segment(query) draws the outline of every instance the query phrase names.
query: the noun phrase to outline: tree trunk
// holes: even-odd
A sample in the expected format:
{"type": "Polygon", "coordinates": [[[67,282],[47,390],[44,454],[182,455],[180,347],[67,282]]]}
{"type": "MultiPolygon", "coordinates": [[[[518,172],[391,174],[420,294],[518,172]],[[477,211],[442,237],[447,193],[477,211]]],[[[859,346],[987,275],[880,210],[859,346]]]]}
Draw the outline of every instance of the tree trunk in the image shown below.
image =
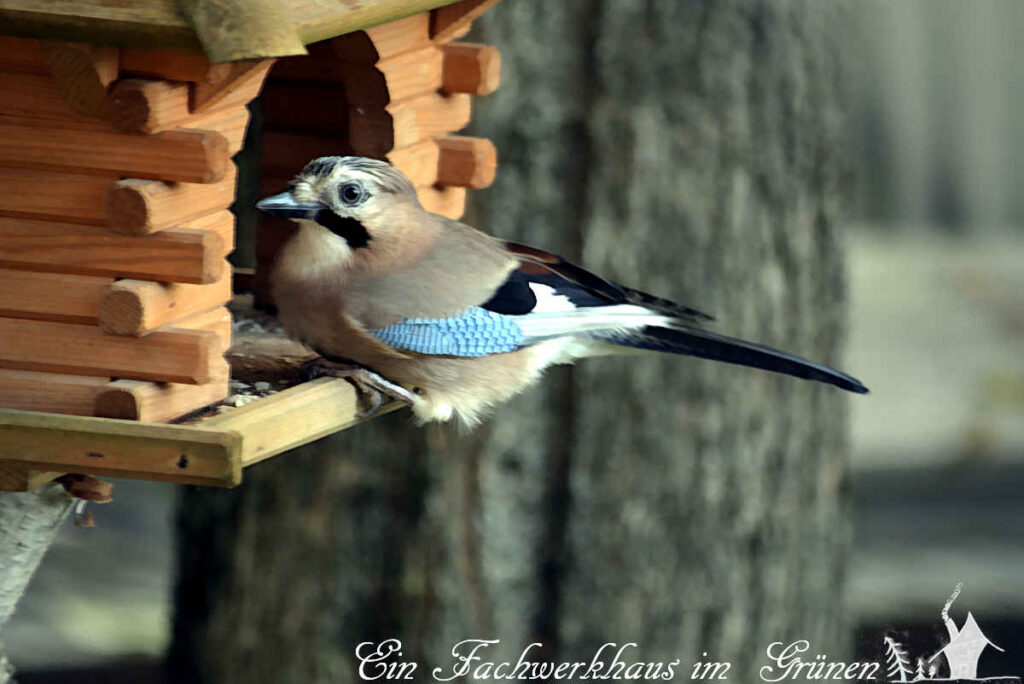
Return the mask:
{"type": "MultiPolygon", "coordinates": [[[[45,553],[54,540],[60,525],[66,518],[73,505],[73,501],[59,484],[47,484],[32,492],[0,492],[0,630],[6,625],[45,553]]],[[[13,668],[0,647],[0,684],[7,684],[13,672],[13,668]]]]}
{"type": "MultiPolygon", "coordinates": [[[[628,660],[730,661],[730,679],[755,678],[769,642],[808,639],[817,653],[840,655],[847,635],[840,604],[847,534],[845,489],[845,401],[838,390],[747,369],[684,358],[651,357],[592,360],[554,373],[468,436],[446,428],[416,429],[399,416],[389,416],[247,471],[247,483],[236,492],[188,490],[182,502],[181,573],[171,662],[177,676],[208,682],[357,681],[356,644],[395,636],[403,640],[403,660],[450,669],[452,644],[464,638],[501,638],[488,659],[514,659],[532,640],[545,643],[544,658],[587,661],[604,642],[638,642],[628,660]]],[[[467,219],[487,231],[560,252],[613,279],[714,312],[720,330],[835,363],[842,339],[844,279],[837,226],[843,154],[836,5],[812,0],[648,2],[506,0],[480,21],[482,39],[503,49],[503,88],[478,104],[475,128],[495,141],[502,156],[498,179],[467,219]]]]}

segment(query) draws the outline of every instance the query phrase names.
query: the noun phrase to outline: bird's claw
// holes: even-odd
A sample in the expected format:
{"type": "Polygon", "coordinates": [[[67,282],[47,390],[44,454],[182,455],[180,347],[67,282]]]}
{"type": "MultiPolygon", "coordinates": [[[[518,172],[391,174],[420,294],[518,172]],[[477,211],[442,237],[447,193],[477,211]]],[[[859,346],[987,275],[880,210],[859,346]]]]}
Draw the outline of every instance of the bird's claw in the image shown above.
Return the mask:
{"type": "Polygon", "coordinates": [[[357,364],[334,361],[321,357],[303,363],[300,370],[307,381],[323,377],[333,377],[347,380],[355,386],[360,395],[360,404],[367,404],[355,416],[360,419],[372,418],[382,412],[386,405],[385,396],[411,406],[416,396],[408,390],[357,364]]]}

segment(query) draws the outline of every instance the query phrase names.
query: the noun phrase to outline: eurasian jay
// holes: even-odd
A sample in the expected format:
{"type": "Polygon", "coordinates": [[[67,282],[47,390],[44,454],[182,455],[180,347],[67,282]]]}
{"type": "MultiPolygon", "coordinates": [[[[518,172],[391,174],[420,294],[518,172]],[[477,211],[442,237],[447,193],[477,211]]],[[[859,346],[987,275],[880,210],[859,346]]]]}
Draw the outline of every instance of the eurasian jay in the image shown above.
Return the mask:
{"type": "Polygon", "coordinates": [[[486,410],[534,383],[546,367],[586,357],[639,349],[668,352],[759,368],[825,383],[860,394],[868,391],[858,380],[830,368],[778,350],[711,332],[699,326],[711,317],[692,309],[613,283],[542,250],[500,240],[464,224],[424,210],[410,181],[389,163],[358,157],[322,157],[309,162],[293,181],[289,191],[263,199],[256,207],[272,215],[293,219],[300,227],[279,253],[271,274],[271,292],[281,323],[290,334],[323,355],[314,373],[348,376],[362,386],[406,401],[422,421],[458,419],[473,425],[486,410]]]}

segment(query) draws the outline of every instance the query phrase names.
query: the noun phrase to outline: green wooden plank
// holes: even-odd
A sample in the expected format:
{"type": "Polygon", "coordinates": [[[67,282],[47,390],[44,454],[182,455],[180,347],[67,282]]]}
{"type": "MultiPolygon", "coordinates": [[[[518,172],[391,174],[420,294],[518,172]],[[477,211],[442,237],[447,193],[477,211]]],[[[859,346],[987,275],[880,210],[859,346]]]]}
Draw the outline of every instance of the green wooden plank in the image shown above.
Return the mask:
{"type": "Polygon", "coordinates": [[[0,9],[0,32],[7,35],[29,38],[56,39],[100,45],[156,49],[172,48],[201,52],[202,48],[193,29],[178,12],[177,4],[172,0],[155,0],[148,2],[117,5],[84,0],[56,3],[46,0],[4,0],[0,9]]]}
{"type": "Polygon", "coordinates": [[[319,14],[312,12],[307,16],[302,17],[297,27],[301,39],[306,45],[341,35],[370,28],[443,6],[452,4],[458,0],[377,0],[377,2],[366,3],[357,10],[341,11],[319,14]]]}
{"type": "Polygon", "coordinates": [[[186,0],[181,10],[176,0],[154,0],[150,2],[117,4],[92,0],[75,0],[56,4],[50,0],[4,0],[0,10],[0,33],[17,37],[58,39],[92,44],[134,48],[177,49],[200,53],[204,52],[203,41],[208,43],[205,51],[214,62],[230,59],[277,57],[300,52],[301,46],[392,21],[452,3],[457,0],[365,0],[359,3],[266,2],[268,21],[253,21],[252,12],[259,11],[259,6],[246,3],[217,5],[220,10],[235,8],[236,15],[246,21],[220,21],[220,37],[215,31],[201,40],[193,24],[182,9],[186,7],[194,11],[207,5],[199,0],[186,0]],[[284,42],[297,48],[282,48],[280,16],[289,22],[297,40],[284,42]],[[242,28],[224,35],[224,26],[236,24],[242,28]],[[267,30],[252,30],[253,26],[265,26],[267,30]]]}
{"type": "Polygon", "coordinates": [[[237,432],[196,427],[143,423],[132,421],[0,409],[0,465],[38,470],[82,473],[139,479],[159,480],[183,483],[231,487],[240,483],[242,439],[237,432]]]}

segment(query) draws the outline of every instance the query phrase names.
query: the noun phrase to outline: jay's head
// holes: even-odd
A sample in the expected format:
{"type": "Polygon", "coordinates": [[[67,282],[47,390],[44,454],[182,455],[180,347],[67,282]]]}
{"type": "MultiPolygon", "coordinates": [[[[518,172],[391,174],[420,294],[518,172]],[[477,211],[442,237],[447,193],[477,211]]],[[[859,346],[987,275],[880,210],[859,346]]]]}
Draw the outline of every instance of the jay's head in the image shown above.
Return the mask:
{"type": "Polygon", "coordinates": [[[314,158],[293,180],[289,191],[268,197],[257,203],[257,208],[271,215],[313,223],[343,239],[352,250],[368,247],[372,240],[396,238],[395,232],[405,223],[402,219],[408,211],[422,211],[411,183],[402,173],[386,162],[360,157],[332,157],[314,158]]]}

